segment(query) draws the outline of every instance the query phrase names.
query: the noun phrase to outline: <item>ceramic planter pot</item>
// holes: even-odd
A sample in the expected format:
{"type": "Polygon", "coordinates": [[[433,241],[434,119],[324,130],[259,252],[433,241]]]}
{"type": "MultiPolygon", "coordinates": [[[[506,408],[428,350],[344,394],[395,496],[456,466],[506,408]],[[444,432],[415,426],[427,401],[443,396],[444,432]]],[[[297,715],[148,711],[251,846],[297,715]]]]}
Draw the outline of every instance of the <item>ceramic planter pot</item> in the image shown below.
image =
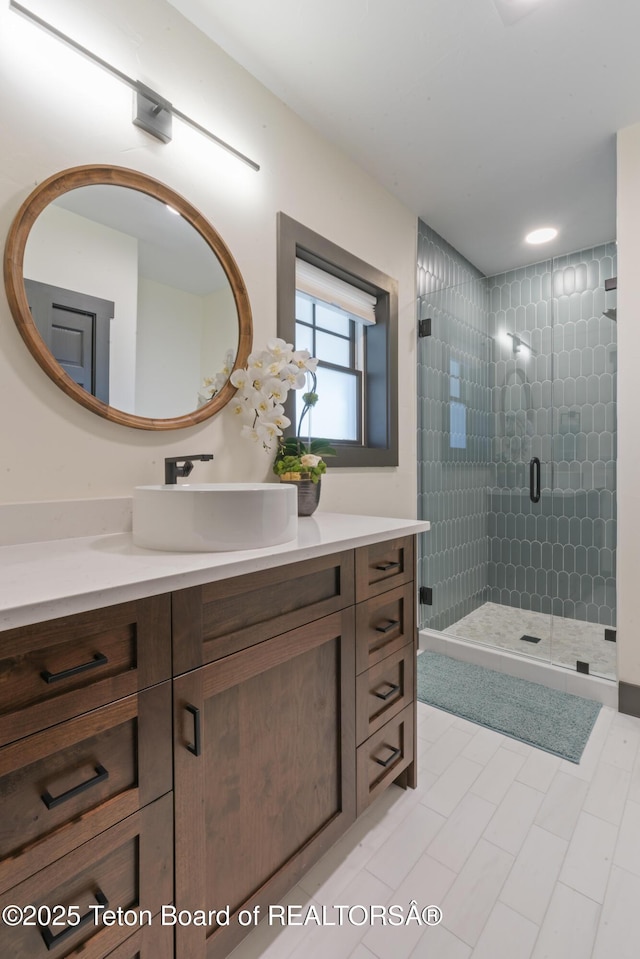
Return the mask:
{"type": "Polygon", "coordinates": [[[291,480],[287,480],[281,479],[281,482],[287,483],[293,485],[297,488],[298,502],[298,516],[309,516],[313,514],[318,507],[321,490],[321,479],[316,483],[309,479],[291,480]]]}

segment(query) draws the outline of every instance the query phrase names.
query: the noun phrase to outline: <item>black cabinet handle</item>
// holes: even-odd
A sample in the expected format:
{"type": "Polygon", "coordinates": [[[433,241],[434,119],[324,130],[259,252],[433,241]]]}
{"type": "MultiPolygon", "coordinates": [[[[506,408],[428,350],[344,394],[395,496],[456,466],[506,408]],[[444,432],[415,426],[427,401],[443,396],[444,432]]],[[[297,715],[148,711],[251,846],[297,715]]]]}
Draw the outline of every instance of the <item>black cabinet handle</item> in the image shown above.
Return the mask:
{"type": "Polygon", "coordinates": [[[46,788],[41,798],[47,809],[52,809],[73,798],[100,783],[106,781],[109,777],[108,771],[100,763],[95,766],[96,776],[72,788],[56,797],[51,796],[50,792],[46,788]]]}
{"type": "Polygon", "coordinates": [[[388,746],[385,748],[391,749],[391,753],[386,760],[382,760],[374,756],[376,762],[385,768],[389,766],[400,756],[402,752],[400,748],[395,748],[388,746]]]}
{"type": "Polygon", "coordinates": [[[108,658],[104,655],[100,653],[96,653],[91,661],[79,665],[57,673],[52,673],[46,670],[41,672],[41,678],[48,684],[73,677],[81,673],[108,664],[108,658]]]}
{"type": "Polygon", "coordinates": [[[397,620],[392,620],[385,626],[379,626],[375,627],[376,631],[383,633],[387,633],[394,628],[400,625],[400,622],[397,620]]]}
{"type": "Polygon", "coordinates": [[[530,460],[529,471],[530,497],[531,502],[537,503],[540,499],[541,494],[540,490],[541,472],[541,465],[539,457],[534,457],[530,460]]]}
{"type": "Polygon", "coordinates": [[[384,701],[388,699],[394,694],[400,690],[400,686],[398,684],[384,683],[390,688],[385,692],[381,692],[380,689],[374,690],[372,691],[374,695],[384,701]]]}
{"type": "MultiPolygon", "coordinates": [[[[47,950],[52,950],[73,935],[84,926],[91,922],[95,922],[96,913],[94,908],[90,908],[88,912],[83,916],[79,920],[75,925],[68,925],[64,930],[59,933],[54,935],[48,926],[39,925],[41,935],[45,943],[47,950]]],[[[100,907],[106,908],[110,905],[107,898],[101,890],[97,888],[95,894],[96,901],[100,907]]]]}
{"type": "Polygon", "coordinates": [[[387,571],[391,569],[400,568],[402,563],[398,562],[389,562],[376,565],[375,569],[382,571],[387,571]]]}
{"type": "Polygon", "coordinates": [[[200,710],[196,707],[188,703],[185,708],[193,717],[193,725],[194,735],[193,743],[188,743],[186,748],[195,756],[198,757],[201,755],[201,737],[200,714],[200,710]]]}

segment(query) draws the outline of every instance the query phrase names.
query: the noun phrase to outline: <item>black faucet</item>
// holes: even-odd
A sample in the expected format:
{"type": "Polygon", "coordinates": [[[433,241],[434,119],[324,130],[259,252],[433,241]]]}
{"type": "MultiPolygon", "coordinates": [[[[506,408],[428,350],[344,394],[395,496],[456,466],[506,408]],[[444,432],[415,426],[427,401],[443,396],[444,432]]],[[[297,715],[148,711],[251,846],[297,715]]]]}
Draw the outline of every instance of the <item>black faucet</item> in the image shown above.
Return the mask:
{"type": "Polygon", "coordinates": [[[194,464],[193,461],[208,461],[214,459],[213,454],[197,454],[191,455],[165,458],[165,485],[176,484],[177,477],[188,477],[193,469],[194,464]]]}

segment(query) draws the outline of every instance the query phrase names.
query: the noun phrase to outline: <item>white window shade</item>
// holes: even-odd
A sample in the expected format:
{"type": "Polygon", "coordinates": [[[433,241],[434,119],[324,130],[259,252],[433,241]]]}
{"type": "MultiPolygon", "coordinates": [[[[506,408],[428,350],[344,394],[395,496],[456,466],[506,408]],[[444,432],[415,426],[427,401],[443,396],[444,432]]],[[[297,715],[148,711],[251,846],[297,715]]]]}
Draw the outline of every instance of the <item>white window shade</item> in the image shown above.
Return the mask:
{"type": "Polygon", "coordinates": [[[375,313],[376,297],[326,272],[303,260],[296,258],[296,290],[304,293],[331,306],[342,310],[367,325],[375,324],[375,313]]]}

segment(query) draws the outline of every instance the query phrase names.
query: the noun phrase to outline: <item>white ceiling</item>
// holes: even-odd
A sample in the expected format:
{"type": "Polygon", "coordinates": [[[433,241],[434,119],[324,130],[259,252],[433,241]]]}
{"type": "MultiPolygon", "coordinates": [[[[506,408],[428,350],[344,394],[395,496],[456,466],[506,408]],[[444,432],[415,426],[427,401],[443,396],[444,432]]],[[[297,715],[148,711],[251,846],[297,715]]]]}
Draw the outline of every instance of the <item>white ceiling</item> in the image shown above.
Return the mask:
{"type": "Polygon", "coordinates": [[[329,140],[333,141],[485,273],[498,272],[558,253],[585,248],[615,237],[615,132],[640,119],[640,2],[636,0],[275,0],[169,0],[179,10],[329,140]],[[558,239],[540,248],[523,243],[525,232],[545,224],[558,227],[558,239]]]}

